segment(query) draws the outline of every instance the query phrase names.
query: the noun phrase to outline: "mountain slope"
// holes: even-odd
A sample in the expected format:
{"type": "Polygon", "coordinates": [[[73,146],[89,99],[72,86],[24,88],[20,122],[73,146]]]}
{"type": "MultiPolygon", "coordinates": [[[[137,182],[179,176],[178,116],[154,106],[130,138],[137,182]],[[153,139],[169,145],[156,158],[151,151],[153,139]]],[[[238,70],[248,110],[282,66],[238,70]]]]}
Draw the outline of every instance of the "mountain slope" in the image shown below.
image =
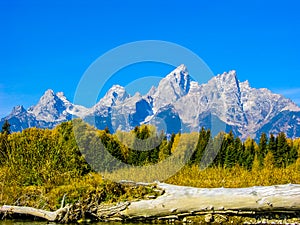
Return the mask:
{"type": "Polygon", "coordinates": [[[70,120],[73,116],[76,117],[80,117],[86,114],[89,110],[82,106],[78,106],[73,104],[69,101],[67,99],[62,92],[54,93],[53,90],[49,89],[44,94],[36,105],[31,107],[26,111],[23,106],[18,106],[14,107],[11,113],[7,117],[0,119],[0,125],[1,127],[5,120],[8,120],[11,125],[11,129],[13,132],[20,131],[27,128],[31,127],[48,128],[52,128],[56,125],[62,122],[70,120]]]}
{"type": "Polygon", "coordinates": [[[109,89],[103,98],[91,108],[75,105],[68,101],[62,92],[56,94],[51,90],[47,90],[36,105],[26,110],[20,106],[14,108],[11,114],[1,120],[0,125],[7,119],[11,123],[13,131],[18,131],[34,126],[45,128],[51,128],[57,124],[69,120],[73,117],[78,117],[82,118],[100,129],[107,127],[113,132],[119,129],[124,130],[129,130],[140,124],[146,123],[155,124],[158,128],[168,132],[185,132],[198,131],[202,126],[212,129],[215,133],[221,130],[231,130],[243,139],[248,137],[257,138],[263,132],[276,134],[284,130],[290,138],[300,137],[300,108],[290,100],[265,88],[257,89],[251,87],[248,81],[240,82],[234,70],[217,75],[204,84],[199,84],[190,77],[187,69],[184,65],[180,65],[160,81],[157,87],[152,87],[144,97],[138,93],[131,97],[123,86],[115,85],[109,89]]]}

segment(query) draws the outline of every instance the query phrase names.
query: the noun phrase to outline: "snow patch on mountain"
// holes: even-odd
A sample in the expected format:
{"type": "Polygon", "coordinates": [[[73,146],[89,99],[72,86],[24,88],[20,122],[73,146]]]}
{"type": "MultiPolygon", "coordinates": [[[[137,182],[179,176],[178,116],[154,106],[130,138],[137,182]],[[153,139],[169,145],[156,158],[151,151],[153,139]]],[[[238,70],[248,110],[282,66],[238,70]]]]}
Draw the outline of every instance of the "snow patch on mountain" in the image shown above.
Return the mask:
{"type": "Polygon", "coordinates": [[[53,90],[49,89],[44,94],[40,99],[37,105],[34,106],[29,109],[28,112],[34,115],[37,120],[41,120],[46,122],[63,121],[70,119],[69,115],[66,110],[66,105],[64,101],[60,98],[55,94],[54,94],[53,90]]]}
{"type": "Polygon", "coordinates": [[[170,73],[164,78],[160,81],[158,86],[155,91],[152,90],[153,103],[153,107],[155,112],[160,108],[168,104],[173,103],[189,92],[190,86],[190,81],[191,79],[188,73],[186,66],[182,64],[170,73]]]}
{"type": "Polygon", "coordinates": [[[112,86],[102,98],[93,107],[89,108],[71,103],[62,92],[55,93],[50,89],[46,91],[37,104],[27,110],[20,106],[15,107],[11,113],[0,121],[0,125],[4,123],[5,119],[9,119],[14,131],[20,130],[34,126],[45,128],[50,128],[64,121],[68,121],[73,117],[79,117],[84,119],[100,129],[107,127],[113,132],[119,129],[124,130],[131,130],[135,126],[146,123],[152,123],[168,132],[186,132],[197,131],[203,126],[213,129],[212,125],[227,131],[231,130],[245,140],[248,136],[257,137],[262,131],[267,133],[283,131],[287,132],[289,137],[300,137],[300,107],[284,96],[276,94],[265,88],[257,89],[250,86],[249,81],[239,82],[235,70],[223,73],[211,78],[207,83],[201,84],[192,80],[186,67],[183,63],[160,81],[157,87],[152,87],[144,97],[139,92],[132,96],[126,92],[125,88],[119,85],[112,86]]]}

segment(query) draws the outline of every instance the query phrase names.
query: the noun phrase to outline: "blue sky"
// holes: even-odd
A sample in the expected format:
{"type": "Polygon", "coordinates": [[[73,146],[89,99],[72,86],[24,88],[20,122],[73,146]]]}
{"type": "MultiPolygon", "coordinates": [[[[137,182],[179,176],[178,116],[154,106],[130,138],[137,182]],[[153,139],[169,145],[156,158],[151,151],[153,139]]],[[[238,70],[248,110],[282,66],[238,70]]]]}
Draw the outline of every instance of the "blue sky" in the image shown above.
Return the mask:
{"type": "MultiPolygon", "coordinates": [[[[149,1],[133,0],[87,1],[66,0],[58,1],[23,1],[0,1],[0,116],[8,115],[14,105],[22,105],[26,108],[36,103],[43,93],[50,88],[57,92],[62,90],[71,101],[79,81],[90,64],[100,56],[111,49],[129,42],[144,40],[162,40],[176,43],[189,49],[201,57],[215,74],[235,69],[240,81],[249,80],[251,85],[256,88],[264,87],[285,95],[300,104],[300,85],[299,81],[300,69],[300,1],[296,0],[276,1],[253,0],[249,1],[232,0],[198,1],[155,0],[149,1]]],[[[118,83],[125,85],[138,78],[146,75],[165,76],[169,71],[171,67],[159,65],[141,65],[124,71],[118,75],[118,83]]]]}

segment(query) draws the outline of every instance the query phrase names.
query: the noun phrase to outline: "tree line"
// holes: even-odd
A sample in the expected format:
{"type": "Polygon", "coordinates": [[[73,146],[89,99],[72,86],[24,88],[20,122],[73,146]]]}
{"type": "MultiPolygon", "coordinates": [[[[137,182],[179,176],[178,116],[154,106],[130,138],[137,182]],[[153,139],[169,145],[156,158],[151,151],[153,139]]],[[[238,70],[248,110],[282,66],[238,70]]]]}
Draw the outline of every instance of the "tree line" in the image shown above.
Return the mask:
{"type": "Polygon", "coordinates": [[[62,123],[52,130],[46,129],[30,128],[11,134],[7,123],[0,134],[0,167],[9,167],[12,175],[24,185],[41,184],[46,181],[58,182],[55,178],[57,174],[84,175],[94,170],[99,171],[99,167],[108,171],[118,168],[122,163],[136,166],[140,166],[158,163],[179,152],[188,158],[187,165],[200,165],[209,161],[209,167],[231,168],[238,165],[250,171],[253,167],[258,168],[284,168],[296,162],[300,154],[300,139],[288,139],[284,133],[279,133],[278,136],[262,134],[257,144],[251,137],[242,142],[239,137],[235,137],[232,132],[226,133],[221,132],[216,137],[212,137],[209,129],[202,128],[199,132],[188,134],[177,134],[167,135],[162,131],[158,133],[153,125],[141,125],[128,132],[121,131],[111,134],[108,129],[98,130],[79,119],[62,123]],[[187,153],[186,149],[193,149],[187,153]],[[208,149],[212,146],[217,147],[208,149]]]}

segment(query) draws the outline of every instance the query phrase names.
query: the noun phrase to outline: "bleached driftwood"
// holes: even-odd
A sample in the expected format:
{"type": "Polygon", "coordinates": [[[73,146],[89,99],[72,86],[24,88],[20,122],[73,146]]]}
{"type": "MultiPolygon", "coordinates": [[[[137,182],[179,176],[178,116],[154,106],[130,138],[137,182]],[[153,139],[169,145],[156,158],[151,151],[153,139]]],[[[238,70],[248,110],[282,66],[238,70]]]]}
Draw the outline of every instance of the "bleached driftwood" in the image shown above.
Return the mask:
{"type": "Polygon", "coordinates": [[[6,214],[16,214],[29,215],[37,217],[50,221],[60,221],[64,218],[63,217],[69,209],[70,207],[70,205],[66,205],[64,208],[64,203],[66,195],[64,195],[61,202],[61,208],[55,211],[49,211],[35,208],[31,207],[21,206],[16,206],[4,205],[0,207],[0,215],[1,213],[6,214]]]}
{"type": "MultiPolygon", "coordinates": [[[[197,188],[173,185],[162,183],[158,183],[156,187],[164,190],[164,194],[155,199],[121,203],[113,206],[102,206],[97,209],[91,214],[99,220],[128,220],[164,218],[170,218],[174,219],[190,215],[199,215],[209,213],[223,213],[240,214],[260,212],[286,212],[300,211],[300,185],[293,184],[270,186],[263,186],[244,188],[197,188]]],[[[1,206],[0,212],[5,213],[15,213],[33,215],[51,221],[59,221],[67,211],[67,207],[63,207],[55,212],[51,212],[28,207],[10,206],[1,206]]]]}
{"type": "Polygon", "coordinates": [[[0,213],[18,214],[29,215],[37,217],[48,220],[49,221],[59,221],[62,214],[66,212],[68,208],[68,207],[61,208],[53,212],[45,210],[33,208],[33,207],[12,206],[7,205],[2,205],[4,206],[0,207],[0,213]]]}
{"type": "Polygon", "coordinates": [[[245,188],[197,188],[171,185],[159,182],[158,187],[165,190],[165,194],[153,200],[143,200],[131,203],[127,208],[127,209],[119,213],[122,217],[136,218],[161,217],[181,215],[192,215],[215,212],[222,213],[230,212],[231,213],[241,214],[244,212],[281,212],[300,211],[300,185],[290,184],[286,185],[266,186],[261,186],[245,188]]]}

